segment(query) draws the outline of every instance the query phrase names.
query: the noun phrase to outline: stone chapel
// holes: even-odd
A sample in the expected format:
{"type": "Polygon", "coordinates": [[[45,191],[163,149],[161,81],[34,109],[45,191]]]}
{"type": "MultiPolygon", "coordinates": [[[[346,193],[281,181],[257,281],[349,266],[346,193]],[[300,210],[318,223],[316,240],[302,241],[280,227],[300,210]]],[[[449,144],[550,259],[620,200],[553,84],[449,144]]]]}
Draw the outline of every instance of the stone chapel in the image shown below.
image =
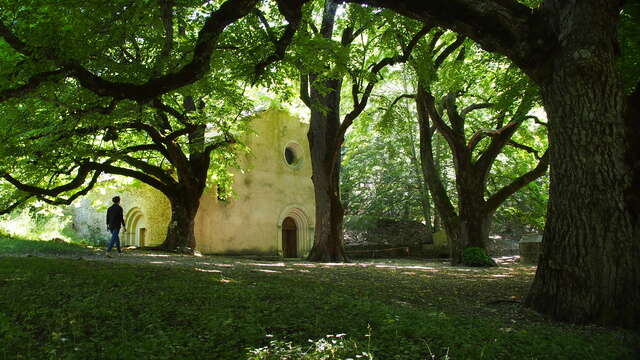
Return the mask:
{"type": "MultiPolygon", "coordinates": [[[[252,133],[242,140],[252,151],[241,156],[241,170],[234,170],[233,196],[227,199],[218,199],[215,183],[203,195],[195,222],[196,250],[205,254],[244,254],[277,255],[285,257],[302,257],[307,255],[313,243],[315,213],[314,208],[314,192],[311,177],[311,167],[307,137],[308,125],[284,111],[272,109],[257,113],[252,120],[252,133]]],[[[113,196],[120,195],[125,216],[126,232],[121,233],[122,245],[141,247],[160,245],[164,240],[170,218],[170,204],[162,193],[144,184],[133,182],[129,185],[111,185],[107,182],[76,203],[72,205],[75,229],[81,236],[106,239],[108,235],[104,217],[113,196]]]]}

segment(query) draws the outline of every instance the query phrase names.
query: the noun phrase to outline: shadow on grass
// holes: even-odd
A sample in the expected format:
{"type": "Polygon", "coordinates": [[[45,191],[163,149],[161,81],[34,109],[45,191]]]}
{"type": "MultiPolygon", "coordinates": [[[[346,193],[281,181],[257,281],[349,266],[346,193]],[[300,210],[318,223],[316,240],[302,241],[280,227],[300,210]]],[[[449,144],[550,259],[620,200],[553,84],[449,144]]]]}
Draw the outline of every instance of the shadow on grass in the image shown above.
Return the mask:
{"type": "Polygon", "coordinates": [[[344,265],[281,261],[273,262],[209,256],[199,257],[152,253],[136,250],[121,258],[102,262],[31,257],[0,257],[0,358],[131,359],[277,359],[286,356],[292,359],[320,359],[318,355],[329,348],[328,359],[344,359],[364,352],[378,359],[444,359],[447,354],[456,359],[636,359],[638,335],[623,331],[553,323],[530,313],[516,304],[487,306],[488,299],[521,297],[526,291],[533,272],[531,268],[496,268],[473,271],[441,264],[398,261],[362,262],[344,265]],[[327,334],[346,334],[336,338],[327,334]]]}
{"type": "Polygon", "coordinates": [[[18,239],[0,235],[0,256],[5,255],[14,255],[18,256],[23,255],[88,255],[96,252],[99,249],[89,246],[65,241],[61,239],[49,240],[34,240],[18,239]]]}

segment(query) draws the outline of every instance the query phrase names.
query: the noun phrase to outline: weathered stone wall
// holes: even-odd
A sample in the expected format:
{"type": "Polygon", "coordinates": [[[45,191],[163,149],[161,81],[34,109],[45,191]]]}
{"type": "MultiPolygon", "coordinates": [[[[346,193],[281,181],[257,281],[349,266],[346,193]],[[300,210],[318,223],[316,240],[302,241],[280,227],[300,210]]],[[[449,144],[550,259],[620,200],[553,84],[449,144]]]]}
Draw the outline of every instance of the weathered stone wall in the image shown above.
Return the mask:
{"type": "Polygon", "coordinates": [[[112,203],[112,197],[120,195],[125,218],[126,230],[121,232],[121,244],[126,245],[143,245],[139,243],[140,229],[144,229],[144,246],[152,246],[161,244],[165,238],[170,217],[170,206],[168,201],[162,193],[144,184],[120,177],[118,181],[105,181],[98,187],[72,205],[73,220],[75,231],[81,236],[90,240],[105,242],[109,239],[110,235],[106,227],[106,211],[112,203]],[[138,218],[136,223],[131,222],[133,213],[141,213],[143,218],[138,218]]]}
{"type": "Polygon", "coordinates": [[[229,200],[223,201],[218,200],[214,190],[204,195],[196,221],[196,235],[199,251],[206,253],[228,254],[233,253],[269,254],[274,255],[282,254],[282,223],[285,217],[292,217],[296,222],[298,230],[298,256],[306,255],[310,251],[313,241],[315,214],[313,185],[311,181],[311,165],[307,137],[308,125],[292,117],[285,112],[276,110],[268,110],[255,117],[252,123],[253,134],[244,141],[253,152],[244,157],[241,165],[246,171],[235,171],[233,189],[237,195],[229,200]],[[285,150],[288,145],[292,148],[297,158],[291,166],[285,160],[285,150]]]}

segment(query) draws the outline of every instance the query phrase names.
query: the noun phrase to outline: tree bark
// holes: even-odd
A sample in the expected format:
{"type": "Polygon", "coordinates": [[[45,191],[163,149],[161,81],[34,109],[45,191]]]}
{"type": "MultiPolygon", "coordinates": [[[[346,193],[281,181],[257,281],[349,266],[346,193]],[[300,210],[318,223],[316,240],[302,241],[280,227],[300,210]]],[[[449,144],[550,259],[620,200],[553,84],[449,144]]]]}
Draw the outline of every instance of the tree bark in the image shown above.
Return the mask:
{"type": "Polygon", "coordinates": [[[433,150],[433,130],[430,125],[428,107],[429,95],[424,88],[423,84],[419,82],[416,97],[416,104],[418,115],[420,146],[420,154],[423,178],[426,180],[440,220],[446,231],[452,264],[460,264],[464,245],[461,241],[460,232],[460,219],[453,206],[441,179],[440,173],[436,167],[433,150]]]}
{"type": "MultiPolygon", "coordinates": [[[[316,75],[306,75],[310,85],[310,97],[303,96],[311,110],[310,125],[308,133],[312,166],[312,179],[314,186],[316,216],[314,238],[314,244],[308,256],[308,260],[324,262],[342,262],[347,260],[343,247],[343,225],[344,211],[340,198],[339,178],[340,170],[339,156],[335,156],[340,150],[342,143],[338,141],[338,137],[340,126],[340,113],[342,78],[324,80],[322,85],[325,89],[318,89],[316,75]]],[[[324,9],[320,34],[327,39],[332,39],[336,13],[338,4],[331,0],[326,0],[324,9]]],[[[303,84],[304,92],[308,91],[307,84],[303,84]]]]}
{"type": "Polygon", "coordinates": [[[334,262],[342,262],[347,260],[343,248],[343,225],[344,211],[340,198],[339,183],[340,163],[336,161],[333,155],[336,148],[335,140],[339,124],[339,110],[340,96],[339,91],[340,87],[339,80],[330,81],[333,90],[324,98],[312,88],[312,98],[322,100],[322,104],[330,105],[325,108],[329,109],[326,113],[316,110],[312,110],[308,135],[312,165],[312,180],[314,185],[316,218],[314,238],[314,244],[308,257],[309,261],[334,262]]]}
{"type": "Polygon", "coordinates": [[[593,322],[631,327],[640,327],[640,247],[636,198],[638,169],[632,170],[637,154],[627,131],[637,128],[637,119],[625,128],[622,118],[624,108],[622,87],[614,66],[616,54],[616,30],[622,0],[569,1],[565,0],[545,0],[540,10],[519,9],[516,1],[443,0],[418,2],[403,0],[341,0],[391,8],[410,17],[452,29],[477,41],[488,51],[495,51],[507,56],[526,72],[540,86],[549,120],[550,163],[551,169],[550,197],[541,261],[527,301],[528,305],[555,318],[575,322],[593,322]]]}
{"type": "Polygon", "coordinates": [[[627,97],[626,101],[627,105],[624,118],[625,120],[625,127],[626,137],[628,145],[626,155],[626,161],[632,172],[632,178],[631,183],[626,192],[626,199],[627,207],[631,213],[632,220],[634,227],[634,239],[640,239],[640,139],[637,134],[640,134],[640,83],[637,83],[634,92],[627,97]]]}
{"type": "Polygon", "coordinates": [[[191,253],[195,250],[196,244],[195,233],[194,229],[195,219],[199,206],[199,199],[185,199],[179,196],[169,198],[171,205],[172,214],[165,240],[161,246],[162,249],[171,251],[178,250],[185,252],[191,253]]]}
{"type": "Polygon", "coordinates": [[[551,169],[550,198],[543,242],[543,251],[534,282],[527,299],[527,304],[538,311],[562,320],[640,327],[640,241],[633,236],[631,212],[625,206],[625,192],[631,185],[631,172],[625,160],[625,129],[623,120],[624,98],[623,90],[615,68],[615,52],[614,47],[618,6],[612,1],[570,2],[549,1],[549,7],[558,15],[551,24],[560,35],[558,52],[553,62],[553,72],[540,83],[549,121],[549,134],[551,169]]]}

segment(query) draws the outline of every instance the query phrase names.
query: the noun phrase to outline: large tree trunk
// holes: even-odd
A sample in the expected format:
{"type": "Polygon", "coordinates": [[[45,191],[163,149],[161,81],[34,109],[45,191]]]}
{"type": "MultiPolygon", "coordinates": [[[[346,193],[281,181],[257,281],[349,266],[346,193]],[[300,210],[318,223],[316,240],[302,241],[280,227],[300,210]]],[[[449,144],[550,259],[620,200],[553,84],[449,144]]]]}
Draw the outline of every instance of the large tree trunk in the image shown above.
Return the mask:
{"type": "Polygon", "coordinates": [[[178,250],[189,252],[193,252],[196,247],[196,242],[194,229],[195,219],[199,206],[199,199],[192,199],[181,197],[169,197],[171,206],[172,214],[165,240],[161,247],[162,249],[171,251],[178,250]]]}
{"type": "Polygon", "coordinates": [[[486,247],[488,243],[489,233],[490,225],[491,227],[492,216],[487,214],[482,209],[473,208],[469,209],[461,209],[460,224],[460,232],[461,242],[464,246],[464,248],[471,247],[478,247],[486,250],[486,247]]]}
{"type": "Polygon", "coordinates": [[[335,105],[327,114],[317,111],[312,111],[310,128],[308,136],[310,145],[312,166],[312,180],[314,185],[316,217],[314,239],[314,245],[308,257],[309,261],[336,262],[347,261],[343,248],[343,226],[344,210],[340,199],[339,184],[340,162],[334,163],[335,141],[335,134],[339,124],[338,111],[339,107],[335,105]]]}
{"type": "MultiPolygon", "coordinates": [[[[308,134],[312,167],[312,180],[314,185],[316,218],[314,238],[314,244],[308,257],[309,261],[336,262],[347,261],[343,248],[343,225],[344,211],[340,198],[339,178],[340,174],[340,158],[339,153],[342,143],[338,143],[338,134],[340,126],[340,111],[342,82],[342,78],[325,80],[320,84],[316,84],[317,75],[310,74],[307,79],[311,85],[307,104],[311,111],[310,124],[308,134]]],[[[320,34],[327,39],[332,38],[338,4],[334,0],[325,1],[320,34]]]]}
{"type": "Polygon", "coordinates": [[[322,173],[314,170],[313,175],[313,179],[315,194],[315,201],[316,217],[314,245],[308,257],[309,261],[332,262],[342,262],[347,260],[343,248],[343,223],[344,211],[337,192],[337,188],[331,185],[332,180],[322,173]]]}
{"type": "Polygon", "coordinates": [[[455,218],[448,221],[444,221],[445,228],[449,239],[451,262],[454,266],[462,263],[462,257],[464,250],[469,247],[478,247],[486,250],[492,218],[492,214],[488,214],[482,207],[483,200],[475,202],[469,200],[473,197],[468,194],[463,195],[461,193],[458,200],[465,203],[459,205],[460,215],[455,218]]]}
{"type": "Polygon", "coordinates": [[[632,177],[631,184],[626,191],[627,207],[631,213],[632,221],[634,224],[634,239],[640,239],[640,137],[637,135],[640,134],[640,83],[637,83],[634,92],[627,97],[627,106],[625,114],[625,129],[628,146],[626,154],[626,160],[632,171],[632,177]]]}
{"type": "Polygon", "coordinates": [[[538,311],[549,314],[555,318],[575,322],[593,322],[634,327],[640,326],[640,240],[633,237],[631,214],[625,207],[625,191],[630,186],[631,176],[625,157],[625,138],[623,118],[624,94],[614,64],[614,48],[617,5],[590,1],[586,2],[554,2],[558,15],[556,26],[560,35],[559,50],[553,61],[552,73],[540,83],[549,122],[549,134],[551,171],[550,198],[543,243],[543,251],[533,285],[527,299],[527,304],[538,311]]]}

